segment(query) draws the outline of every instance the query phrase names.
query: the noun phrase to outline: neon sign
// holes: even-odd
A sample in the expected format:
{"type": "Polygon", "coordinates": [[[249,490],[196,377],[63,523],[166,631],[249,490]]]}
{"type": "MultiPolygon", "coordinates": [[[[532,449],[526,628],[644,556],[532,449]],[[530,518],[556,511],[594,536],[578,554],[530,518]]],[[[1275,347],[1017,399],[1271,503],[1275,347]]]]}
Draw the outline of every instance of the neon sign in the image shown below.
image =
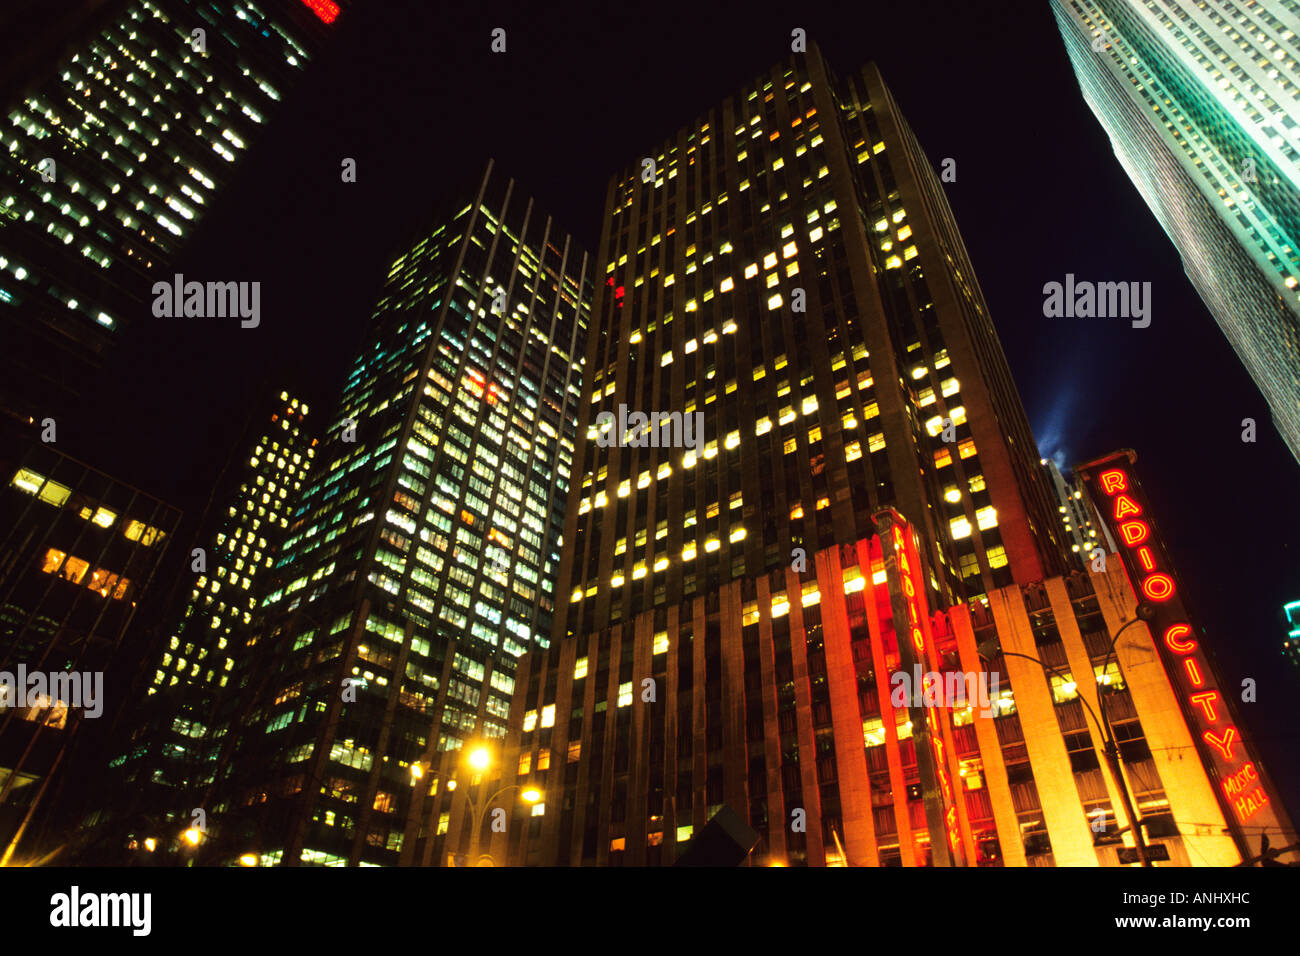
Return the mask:
{"type": "Polygon", "coordinates": [[[1121,462],[1134,460],[1131,452],[1114,454],[1076,469],[1092,487],[1096,507],[1110,517],[1122,543],[1121,554],[1140,595],[1156,609],[1150,625],[1168,677],[1180,699],[1193,736],[1198,736],[1219,783],[1221,805],[1231,810],[1229,820],[1281,828],[1262,778],[1231,713],[1227,699],[1221,695],[1214,672],[1198,643],[1179,595],[1179,587],[1147,512],[1145,498],[1129,470],[1121,462]]]}
{"type": "MultiPolygon", "coordinates": [[[[890,599],[894,638],[898,648],[899,663],[905,671],[926,664],[921,670],[938,671],[924,600],[922,569],[910,525],[894,511],[888,510],[877,515],[890,599]]],[[[935,859],[942,865],[964,865],[964,857],[957,808],[955,804],[944,739],[945,715],[939,707],[923,702],[931,696],[925,694],[919,707],[914,696],[910,708],[919,771],[922,782],[928,829],[943,829],[947,838],[946,852],[942,846],[935,848],[935,859]]],[[[881,620],[882,632],[888,622],[881,620]]]]}
{"type": "Polygon", "coordinates": [[[301,0],[322,22],[328,24],[333,23],[340,11],[339,6],[330,0],[301,0]]]}

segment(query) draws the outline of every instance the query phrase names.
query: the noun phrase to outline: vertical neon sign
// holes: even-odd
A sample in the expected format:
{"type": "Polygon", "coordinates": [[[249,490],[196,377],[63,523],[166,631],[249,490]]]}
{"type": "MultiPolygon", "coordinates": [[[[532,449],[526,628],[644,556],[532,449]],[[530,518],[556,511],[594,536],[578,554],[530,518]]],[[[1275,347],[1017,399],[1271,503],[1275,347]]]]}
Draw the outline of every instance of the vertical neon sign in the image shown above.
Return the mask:
{"type": "MultiPolygon", "coordinates": [[[[894,636],[898,651],[900,669],[911,674],[917,664],[923,672],[938,672],[929,625],[922,570],[911,527],[897,512],[890,509],[874,515],[884,560],[894,636]]],[[[940,866],[965,865],[965,858],[944,741],[943,722],[946,718],[940,708],[917,702],[929,695],[912,695],[908,708],[911,721],[927,825],[932,837],[933,861],[940,866]],[[946,843],[933,841],[940,832],[946,835],[946,843]]]]}
{"type": "Polygon", "coordinates": [[[1149,512],[1149,504],[1131,471],[1135,453],[1124,450],[1075,468],[1085,481],[1096,504],[1123,542],[1120,553],[1140,598],[1155,607],[1155,615],[1149,625],[1166,672],[1206,765],[1218,782],[1217,796],[1240,847],[1248,851],[1240,825],[1247,824],[1289,833],[1291,826],[1278,811],[1257,761],[1235,723],[1227,697],[1221,694],[1214,670],[1195,637],[1172,567],[1149,512]]]}

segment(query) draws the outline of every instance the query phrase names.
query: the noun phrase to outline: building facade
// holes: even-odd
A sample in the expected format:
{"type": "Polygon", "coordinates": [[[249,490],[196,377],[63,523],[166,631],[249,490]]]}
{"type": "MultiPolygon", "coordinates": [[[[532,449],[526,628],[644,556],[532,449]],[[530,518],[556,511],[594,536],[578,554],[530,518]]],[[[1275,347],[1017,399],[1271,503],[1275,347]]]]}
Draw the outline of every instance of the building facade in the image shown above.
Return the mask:
{"type": "Polygon", "coordinates": [[[40,430],[6,421],[0,429],[4,486],[0,488],[4,531],[0,548],[0,766],[0,855],[5,863],[54,850],[42,838],[42,824],[49,821],[48,806],[63,799],[76,805],[79,773],[96,762],[97,727],[108,727],[127,700],[133,669],[123,643],[140,602],[154,597],[156,571],[180,521],[179,510],[62,454],[40,439],[40,430]]]}
{"type": "Polygon", "coordinates": [[[1179,253],[1187,275],[1268,402],[1274,423],[1295,456],[1300,459],[1300,5],[1294,0],[1261,0],[1245,5],[1226,0],[1184,4],[1137,0],[1053,0],[1052,8],[1086,102],[1108,134],[1117,157],[1179,253]]]}
{"type": "Polygon", "coordinates": [[[189,848],[179,838],[195,822],[192,813],[213,783],[222,744],[239,710],[235,684],[260,597],[265,595],[273,560],[287,536],[289,521],[316,452],[317,441],[306,428],[307,404],[282,391],[269,414],[256,417],[246,447],[236,448],[233,475],[222,478],[218,511],[206,519],[195,549],[184,556],[178,571],[188,591],[181,608],[169,608],[163,638],[153,650],[155,667],[142,674],[139,703],[107,758],[110,783],[99,804],[82,822],[86,860],[121,863],[125,853],[139,857],[144,839],[155,839],[156,860],[189,848]]]}
{"type": "Polygon", "coordinates": [[[37,419],[76,400],[125,324],[147,318],[153,281],[173,278],[166,268],[195,229],[323,43],[335,29],[340,6],[328,0],[234,0],[200,4],[189,0],[128,0],[78,12],[59,25],[80,34],[60,55],[24,58],[22,75],[5,74],[5,119],[0,129],[7,160],[0,169],[0,330],[7,344],[0,382],[0,401],[37,419]]]}
{"type": "Polygon", "coordinates": [[[258,864],[376,865],[442,860],[439,802],[447,796],[443,760],[474,735],[504,738],[518,656],[550,642],[565,499],[569,489],[591,292],[588,255],[491,163],[465,201],[396,259],[295,514],[256,633],[239,692],[252,702],[221,766],[213,816],[227,819],[227,858],[251,855],[258,864]]]}
{"type": "Polygon", "coordinates": [[[1167,682],[1161,684],[1134,636],[1110,657],[1110,636],[1135,620],[1136,597],[1120,563],[1074,574],[1030,430],[941,185],[874,66],[839,81],[814,49],[777,66],[614,177],[608,195],[574,488],[568,508],[555,641],[523,662],[497,782],[540,792],[538,805],[500,805],[510,826],[480,833],[494,858],[527,865],[667,864],[725,803],[761,835],[750,863],[779,865],[1095,865],[1121,862],[1126,793],[1170,861],[1238,860],[1204,767],[1169,756],[1192,741],[1167,682]],[[1101,698],[1121,740],[1126,785],[1107,766],[1100,725],[1088,723],[1101,698]],[[675,446],[659,412],[705,413],[693,447],[675,446]]]}
{"type": "Polygon", "coordinates": [[[1095,548],[1101,547],[1107,554],[1116,553],[1117,547],[1105,522],[1094,522],[1092,505],[1084,496],[1084,489],[1073,478],[1067,479],[1053,460],[1049,458],[1041,461],[1057,503],[1060,525],[1064,533],[1062,538],[1068,542],[1071,552],[1081,564],[1089,560],[1095,548]]]}

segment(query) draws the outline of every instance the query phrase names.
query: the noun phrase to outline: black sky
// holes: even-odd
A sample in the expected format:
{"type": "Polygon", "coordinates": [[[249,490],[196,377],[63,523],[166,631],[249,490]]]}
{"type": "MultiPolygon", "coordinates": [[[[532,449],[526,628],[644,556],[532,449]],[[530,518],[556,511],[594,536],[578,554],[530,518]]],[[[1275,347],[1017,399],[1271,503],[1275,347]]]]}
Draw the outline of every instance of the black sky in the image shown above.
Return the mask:
{"type": "Polygon", "coordinates": [[[320,426],[331,411],[391,257],[403,239],[427,225],[451,182],[462,182],[492,157],[588,248],[596,246],[606,185],[611,173],[788,54],[791,28],[804,27],[842,75],[874,59],[933,163],[956,158],[958,179],[946,188],[1041,449],[1069,465],[1123,446],[1138,450],[1138,468],[1191,601],[1216,645],[1229,689],[1246,676],[1258,679],[1260,702],[1242,709],[1283,789],[1300,794],[1300,761],[1292,719],[1300,678],[1280,660],[1281,603],[1300,597],[1295,530],[1300,524],[1296,463],[1273,430],[1266,404],[1185,277],[1176,252],[1119,166],[1104,133],[1082,100],[1048,5],[1044,2],[818,2],[765,8],[760,4],[488,4],[455,11],[440,3],[360,1],[338,25],[338,44],[313,66],[175,267],[193,278],[262,281],[262,327],[240,330],[237,320],[138,319],[90,408],[59,435],[68,450],[196,514],[256,402],[286,387],[310,401],[320,426]],[[1153,323],[1139,330],[1118,319],[1044,319],[1042,286],[1069,272],[1082,279],[1152,282],[1153,323]],[[498,25],[507,29],[507,54],[489,53],[489,32],[498,25]],[[358,183],[340,183],[341,158],[357,159],[358,183]],[[1259,422],[1258,442],[1241,442],[1241,420],[1259,422]]]}

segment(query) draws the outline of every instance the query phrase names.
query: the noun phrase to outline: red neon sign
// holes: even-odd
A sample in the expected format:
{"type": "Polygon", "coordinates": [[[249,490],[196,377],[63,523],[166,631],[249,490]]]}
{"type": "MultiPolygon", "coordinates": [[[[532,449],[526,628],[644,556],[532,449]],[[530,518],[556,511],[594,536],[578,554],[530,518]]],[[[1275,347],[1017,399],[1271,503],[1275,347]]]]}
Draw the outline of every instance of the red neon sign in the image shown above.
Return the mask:
{"type": "Polygon", "coordinates": [[[1209,753],[1219,762],[1218,775],[1225,800],[1241,824],[1253,818],[1271,802],[1254,763],[1248,757],[1239,730],[1232,724],[1226,701],[1212,682],[1212,676],[1177,594],[1177,584],[1168,569],[1161,569],[1151,524],[1138,518],[1144,514],[1141,495],[1125,468],[1109,466],[1093,473],[1089,465],[1080,469],[1102,498],[1111,499],[1109,508],[1126,550],[1128,565],[1145,600],[1159,606],[1153,628],[1161,634],[1160,649],[1173,657],[1170,664],[1180,660],[1183,667],[1167,669],[1174,688],[1182,691],[1192,729],[1210,749],[1209,753]]]}
{"type": "MultiPolygon", "coordinates": [[[[905,618],[900,621],[896,609],[893,615],[894,642],[904,649],[900,635],[905,629],[913,652],[899,657],[896,662],[906,664],[907,658],[912,657],[927,671],[938,671],[928,632],[929,621],[924,603],[922,568],[909,525],[895,513],[891,513],[891,526],[888,532],[898,575],[897,579],[903,602],[905,618]]],[[[942,821],[952,860],[959,865],[964,858],[958,813],[948,763],[943,732],[945,718],[939,708],[926,703],[923,717],[941,797],[942,821]]]]}
{"type": "Polygon", "coordinates": [[[339,5],[328,0],[301,0],[321,21],[328,24],[334,22],[340,11],[339,5]]]}

